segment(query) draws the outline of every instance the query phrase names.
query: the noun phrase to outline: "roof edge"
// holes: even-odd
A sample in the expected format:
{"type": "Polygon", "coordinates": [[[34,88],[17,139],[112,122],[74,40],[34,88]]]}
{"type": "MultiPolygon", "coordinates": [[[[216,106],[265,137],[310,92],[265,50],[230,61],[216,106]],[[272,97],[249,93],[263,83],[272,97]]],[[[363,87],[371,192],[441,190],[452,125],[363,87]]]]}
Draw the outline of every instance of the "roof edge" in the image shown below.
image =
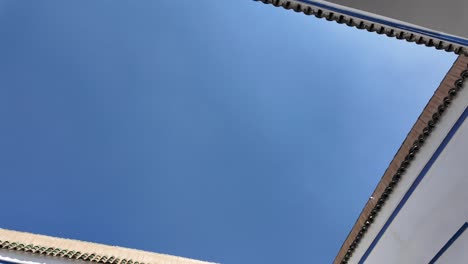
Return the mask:
{"type": "Polygon", "coordinates": [[[336,264],[346,264],[349,260],[369,227],[373,222],[386,201],[391,195],[393,190],[397,187],[400,180],[416,155],[437,124],[444,115],[443,114],[447,109],[456,97],[457,93],[461,91],[465,82],[468,78],[468,57],[461,55],[456,60],[425,107],[392,160],[371,196],[376,198],[368,201],[361,212],[352,229],[343,243],[333,263],[336,264]]]}
{"type": "Polygon", "coordinates": [[[52,237],[48,236],[2,229],[0,229],[0,250],[9,250],[37,255],[65,258],[71,260],[77,260],[89,262],[93,262],[113,264],[145,264],[160,263],[183,264],[206,264],[211,263],[191,259],[163,254],[148,252],[140,250],[126,248],[76,240],[52,237]]]}
{"type": "MultiPolygon", "coordinates": [[[[351,15],[332,10],[328,10],[326,6],[319,7],[319,4],[309,3],[302,0],[254,0],[254,1],[272,5],[297,12],[301,12],[307,15],[313,15],[318,18],[324,18],[329,21],[334,21],[340,24],[344,24],[350,27],[354,27],[358,29],[366,30],[370,32],[374,32],[378,34],[383,34],[389,37],[394,37],[397,39],[404,40],[415,43],[419,45],[423,44],[428,47],[433,47],[439,50],[444,50],[448,52],[452,52],[458,55],[463,55],[468,56],[468,49],[464,46],[448,40],[441,40],[413,32],[408,31],[404,29],[382,24],[377,22],[368,21],[351,15]]],[[[330,9],[334,8],[328,7],[330,9]]]]}

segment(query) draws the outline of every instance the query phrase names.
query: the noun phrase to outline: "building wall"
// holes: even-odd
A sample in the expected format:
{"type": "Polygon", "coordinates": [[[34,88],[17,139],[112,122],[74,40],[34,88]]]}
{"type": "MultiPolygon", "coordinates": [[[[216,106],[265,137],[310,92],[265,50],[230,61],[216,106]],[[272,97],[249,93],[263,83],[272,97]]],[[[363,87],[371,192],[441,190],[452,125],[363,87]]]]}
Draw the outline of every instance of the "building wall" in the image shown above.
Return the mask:
{"type": "Polygon", "coordinates": [[[398,187],[385,205],[383,210],[369,230],[350,261],[350,263],[428,263],[432,260],[437,258],[436,263],[468,263],[468,231],[461,233],[457,238],[453,239],[468,221],[468,156],[468,120],[464,119],[468,114],[468,87],[465,87],[425,144],[398,187]]]}
{"type": "Polygon", "coordinates": [[[394,19],[437,31],[446,33],[466,38],[468,37],[466,25],[468,24],[468,17],[464,15],[468,7],[468,2],[464,0],[446,0],[442,1],[436,0],[369,0],[352,1],[346,0],[327,0],[330,2],[354,8],[360,10],[394,19]]]}
{"type": "Polygon", "coordinates": [[[40,263],[55,264],[89,264],[89,262],[73,260],[68,259],[64,258],[52,257],[36,254],[21,252],[10,250],[0,250],[0,264],[11,264],[15,263],[22,264],[36,264],[40,263]]]}

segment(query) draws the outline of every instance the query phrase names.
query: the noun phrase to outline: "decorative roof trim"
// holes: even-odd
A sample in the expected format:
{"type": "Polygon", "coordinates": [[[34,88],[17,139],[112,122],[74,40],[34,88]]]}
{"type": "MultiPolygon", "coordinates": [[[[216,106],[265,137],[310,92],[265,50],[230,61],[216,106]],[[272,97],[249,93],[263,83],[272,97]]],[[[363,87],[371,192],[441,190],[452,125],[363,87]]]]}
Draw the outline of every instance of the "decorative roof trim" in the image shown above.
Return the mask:
{"type": "Polygon", "coordinates": [[[120,259],[113,256],[101,256],[95,253],[84,253],[77,251],[67,249],[63,249],[55,247],[46,247],[38,245],[30,244],[25,245],[25,244],[19,242],[15,242],[5,241],[0,240],[0,249],[5,249],[9,250],[22,251],[28,253],[36,254],[54,257],[61,257],[74,260],[79,260],[92,262],[114,264],[148,264],[142,262],[134,261],[130,259],[120,259]]]}
{"type": "Polygon", "coordinates": [[[433,47],[439,50],[444,50],[448,52],[453,52],[458,55],[463,55],[468,56],[468,49],[462,45],[448,40],[444,41],[427,37],[421,34],[405,31],[404,28],[399,28],[381,24],[380,23],[367,21],[358,17],[332,10],[328,10],[325,6],[321,7],[317,6],[312,3],[306,3],[305,1],[297,0],[253,0],[267,4],[271,4],[277,7],[283,6],[282,7],[288,10],[293,10],[296,12],[301,12],[307,15],[313,15],[318,18],[324,18],[329,21],[334,21],[340,24],[346,24],[347,26],[354,27],[358,29],[364,29],[370,32],[375,32],[378,34],[384,34],[390,37],[394,37],[401,40],[405,40],[409,42],[413,42],[419,45],[423,44],[428,47],[433,47]]]}
{"type": "Polygon", "coordinates": [[[153,264],[157,263],[184,264],[206,264],[210,263],[191,259],[161,254],[132,249],[67,239],[58,238],[21,232],[0,229],[0,250],[8,250],[33,254],[51,257],[58,257],[73,260],[111,264],[153,264]]]}
{"type": "Polygon", "coordinates": [[[377,198],[368,202],[361,213],[353,228],[344,242],[333,263],[336,264],[347,264],[360,242],[384,205],[396,187],[415,157],[442,117],[444,113],[456,96],[462,89],[465,82],[468,78],[468,57],[460,56],[454,64],[431,99],[392,161],[389,167],[382,178],[372,196],[377,198]],[[390,169],[394,163],[399,164],[396,169],[390,169]],[[453,75],[457,72],[457,79],[453,82],[453,75]]]}

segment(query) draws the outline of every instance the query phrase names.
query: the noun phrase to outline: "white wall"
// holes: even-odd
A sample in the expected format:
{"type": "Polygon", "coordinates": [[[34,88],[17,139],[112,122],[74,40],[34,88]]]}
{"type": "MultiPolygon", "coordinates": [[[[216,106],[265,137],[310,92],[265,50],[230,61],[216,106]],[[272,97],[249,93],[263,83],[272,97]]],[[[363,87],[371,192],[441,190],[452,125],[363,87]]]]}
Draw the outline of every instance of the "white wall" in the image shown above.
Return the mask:
{"type": "Polygon", "coordinates": [[[467,248],[468,244],[468,231],[465,230],[460,237],[458,237],[455,241],[442,255],[437,261],[436,263],[445,263],[462,264],[466,264],[468,259],[468,252],[467,248]]]}
{"type": "MultiPolygon", "coordinates": [[[[468,219],[468,120],[465,120],[417,187],[378,241],[364,263],[392,264],[419,263],[428,263],[468,219]]],[[[359,263],[361,258],[368,249],[415,180],[455,123],[465,110],[468,104],[468,89],[465,87],[424,145],[402,180],[388,200],[351,258],[350,263],[359,263]]],[[[442,255],[437,263],[468,263],[468,230],[442,255]]]]}
{"type": "Polygon", "coordinates": [[[89,264],[89,262],[80,261],[63,258],[55,257],[50,257],[42,255],[15,251],[11,250],[7,250],[1,249],[0,252],[0,261],[4,261],[13,263],[24,264],[45,264],[43,263],[52,264],[89,264]]]}

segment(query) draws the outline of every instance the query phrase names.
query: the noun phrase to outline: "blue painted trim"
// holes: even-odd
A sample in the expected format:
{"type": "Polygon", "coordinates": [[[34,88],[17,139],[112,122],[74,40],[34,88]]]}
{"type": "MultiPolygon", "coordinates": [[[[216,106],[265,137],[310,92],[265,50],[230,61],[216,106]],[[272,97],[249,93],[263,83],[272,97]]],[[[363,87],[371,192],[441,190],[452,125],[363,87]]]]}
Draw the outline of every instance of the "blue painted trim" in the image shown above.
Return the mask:
{"type": "Polygon", "coordinates": [[[439,251],[433,258],[429,263],[430,264],[434,264],[457,239],[459,238],[468,227],[468,222],[465,222],[463,226],[450,238],[447,242],[439,251]]]}
{"type": "Polygon", "coordinates": [[[7,261],[1,260],[0,259],[0,264],[18,264],[15,262],[7,261]]]}
{"type": "Polygon", "coordinates": [[[322,8],[332,11],[351,16],[372,22],[392,27],[411,32],[439,39],[439,40],[446,41],[465,46],[468,46],[468,39],[451,36],[444,34],[439,33],[432,31],[421,29],[385,20],[373,17],[347,10],[335,7],[324,3],[311,0],[295,0],[295,1],[316,6],[322,8]]]}
{"type": "Polygon", "coordinates": [[[387,221],[377,235],[358,263],[363,264],[385,232],[407,201],[434,163],[445,148],[453,137],[468,115],[468,107],[467,107],[451,129],[440,145],[417,177],[398,205],[387,221]]]}

